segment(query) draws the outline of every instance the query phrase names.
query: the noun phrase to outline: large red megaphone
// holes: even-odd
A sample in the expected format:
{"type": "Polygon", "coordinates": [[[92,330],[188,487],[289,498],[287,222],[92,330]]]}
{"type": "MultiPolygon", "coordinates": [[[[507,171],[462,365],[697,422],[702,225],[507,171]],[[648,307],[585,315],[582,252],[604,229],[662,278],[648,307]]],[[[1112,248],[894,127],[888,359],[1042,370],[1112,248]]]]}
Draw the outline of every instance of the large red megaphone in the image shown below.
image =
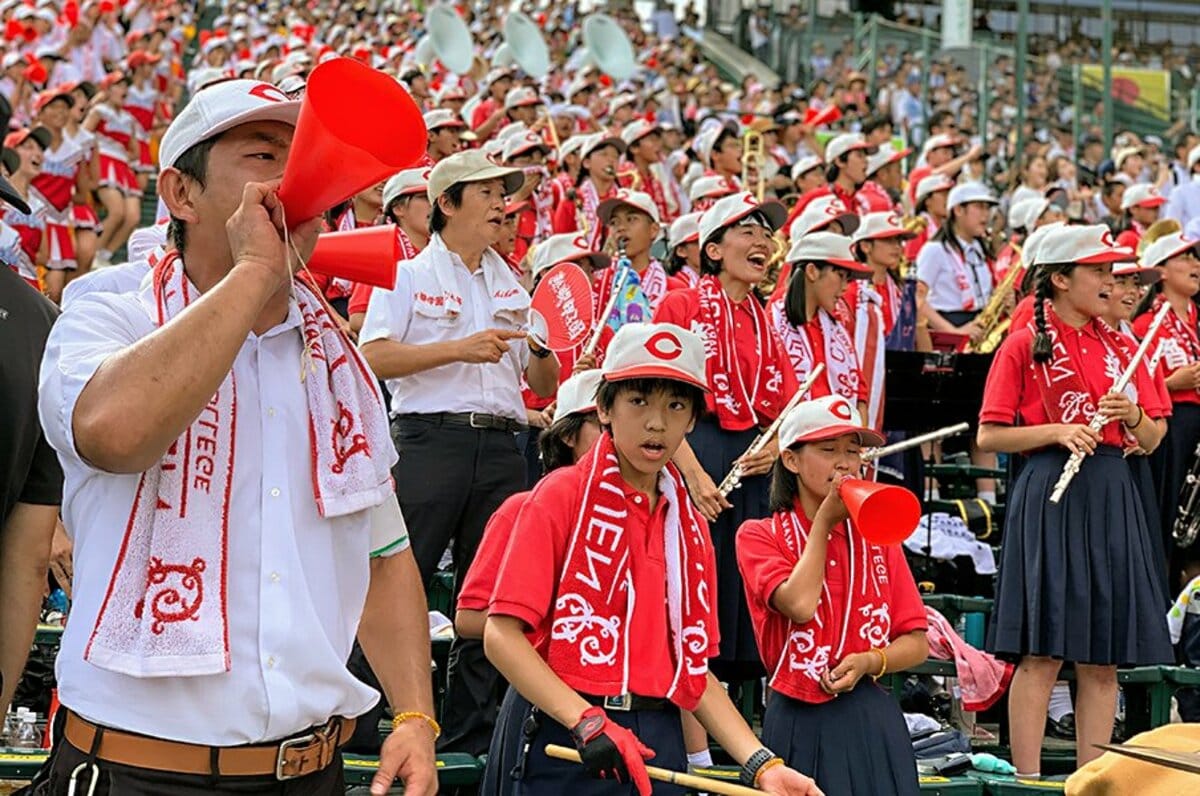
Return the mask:
{"type": "Polygon", "coordinates": [[[390,290],[395,288],[397,265],[400,255],[398,238],[395,226],[389,224],[339,232],[324,233],[318,236],[316,245],[307,263],[308,270],[327,276],[341,278],[357,283],[363,283],[390,290]]]}
{"type": "Polygon", "coordinates": [[[426,151],[427,135],[421,112],[406,91],[394,78],[352,59],[343,57],[331,59],[317,66],[310,75],[292,141],[291,152],[278,193],[290,228],[313,218],[346,199],[412,165],[426,151]]]}
{"type": "Polygon", "coordinates": [[[848,479],[842,482],[839,492],[846,505],[855,528],[870,542],[877,545],[897,544],[908,538],[920,523],[921,507],[918,498],[905,488],[856,479],[848,479]]]}

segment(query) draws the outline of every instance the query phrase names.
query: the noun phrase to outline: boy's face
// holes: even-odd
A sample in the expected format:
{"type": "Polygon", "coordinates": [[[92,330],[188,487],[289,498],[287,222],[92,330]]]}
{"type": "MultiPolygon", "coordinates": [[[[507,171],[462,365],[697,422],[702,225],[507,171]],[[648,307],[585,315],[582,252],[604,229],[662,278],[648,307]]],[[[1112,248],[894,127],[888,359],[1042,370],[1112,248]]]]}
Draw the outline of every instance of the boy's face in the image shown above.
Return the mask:
{"type": "Polygon", "coordinates": [[[611,407],[597,409],[602,423],[610,427],[613,439],[621,464],[622,475],[628,480],[635,475],[653,476],[660,472],[675,454],[685,437],[693,428],[696,409],[689,397],[661,390],[646,393],[632,388],[618,390],[611,407]]]}
{"type": "Polygon", "coordinates": [[[627,206],[615,208],[610,219],[610,233],[616,239],[624,239],[626,252],[631,257],[638,256],[649,251],[659,230],[652,218],[643,212],[627,206]]]}

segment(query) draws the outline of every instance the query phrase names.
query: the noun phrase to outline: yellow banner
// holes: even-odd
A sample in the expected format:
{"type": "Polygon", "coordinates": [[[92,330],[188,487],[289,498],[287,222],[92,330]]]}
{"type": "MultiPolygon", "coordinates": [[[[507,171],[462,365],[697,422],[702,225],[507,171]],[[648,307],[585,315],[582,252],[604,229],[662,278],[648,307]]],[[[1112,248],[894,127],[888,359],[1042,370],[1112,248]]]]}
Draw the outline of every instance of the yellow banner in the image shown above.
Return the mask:
{"type": "MultiPolygon", "coordinates": [[[[1165,121],[1169,121],[1171,75],[1167,70],[1114,67],[1112,71],[1112,91],[1114,100],[1137,108],[1165,121]]],[[[1081,71],[1082,79],[1085,85],[1103,92],[1103,68],[1097,65],[1084,65],[1081,71]]]]}

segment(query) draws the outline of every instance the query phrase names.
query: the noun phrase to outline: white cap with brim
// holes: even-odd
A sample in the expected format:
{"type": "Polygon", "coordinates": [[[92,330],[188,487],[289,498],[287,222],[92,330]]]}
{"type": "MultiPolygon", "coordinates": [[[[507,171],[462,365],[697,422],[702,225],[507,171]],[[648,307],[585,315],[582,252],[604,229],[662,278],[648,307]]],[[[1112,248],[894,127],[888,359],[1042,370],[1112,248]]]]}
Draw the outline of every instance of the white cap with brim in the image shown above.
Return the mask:
{"type": "Polygon", "coordinates": [[[428,196],[431,203],[435,203],[444,192],[455,184],[487,181],[495,179],[503,180],[504,184],[503,190],[505,195],[511,195],[521,188],[525,180],[525,176],[522,170],[499,165],[480,149],[473,149],[458,152],[438,162],[433,168],[429,176],[428,196]]]}
{"type": "Polygon", "coordinates": [[[265,121],[277,121],[295,126],[302,103],[290,100],[277,86],[254,80],[231,80],[211,85],[197,92],[172,122],[163,136],[159,149],[159,162],[160,172],[173,167],[183,153],[200,143],[242,124],[265,121]]]}
{"type": "Polygon", "coordinates": [[[609,382],[646,378],[658,378],[679,381],[709,391],[706,374],[704,341],[695,333],[670,323],[625,323],[615,334],[608,345],[602,370],[602,378],[609,382]]]}
{"type": "Polygon", "coordinates": [[[382,197],[383,208],[386,208],[396,200],[404,196],[420,193],[427,193],[431,167],[421,167],[401,171],[389,178],[384,186],[382,197]]]}
{"type": "Polygon", "coordinates": [[[793,221],[788,230],[789,240],[795,241],[809,233],[823,230],[835,222],[839,223],[843,235],[851,235],[856,231],[860,223],[859,215],[850,212],[840,198],[832,193],[813,199],[793,221]]]}
{"type": "Polygon", "coordinates": [[[562,262],[576,262],[587,259],[593,271],[608,267],[612,259],[605,253],[593,250],[585,237],[578,233],[562,233],[550,236],[535,246],[531,270],[534,278],[543,271],[562,262]]]}
{"type": "Polygon", "coordinates": [[[596,396],[602,377],[600,369],[589,369],[573,375],[560,385],[557,392],[554,415],[554,422],[571,415],[589,413],[596,411],[596,396]]]}
{"type": "Polygon", "coordinates": [[[856,407],[841,395],[830,395],[820,398],[801,402],[786,415],[780,425],[778,436],[779,449],[784,450],[797,444],[833,439],[848,434],[857,434],[860,445],[871,447],[882,446],[885,441],[883,435],[865,425],[856,407]]]}
{"type": "Polygon", "coordinates": [[[800,159],[793,165],[790,172],[790,176],[793,182],[800,178],[804,174],[815,169],[821,168],[824,164],[823,160],[820,156],[812,155],[800,159]]]}
{"type": "Polygon", "coordinates": [[[994,205],[999,203],[984,183],[972,181],[955,186],[951,191],[947,200],[947,212],[959,206],[974,203],[980,203],[994,205]]]}
{"type": "Polygon", "coordinates": [[[1158,239],[1146,247],[1141,256],[1141,266],[1151,268],[1164,264],[1172,258],[1185,253],[1195,248],[1200,242],[1189,238],[1182,232],[1175,232],[1158,239]]]}
{"type": "Polygon", "coordinates": [[[781,203],[771,200],[759,203],[752,193],[744,191],[717,200],[710,209],[704,212],[699,222],[699,239],[702,245],[707,242],[720,230],[729,226],[755,212],[760,212],[767,220],[772,231],[778,230],[786,219],[787,213],[786,209],[781,203]]]}
{"type": "Polygon", "coordinates": [[[1080,226],[1082,225],[1054,225],[1051,232],[1045,236],[1037,251],[1037,258],[1041,265],[1075,264],[1082,265],[1094,265],[1137,260],[1136,253],[1129,247],[1116,245],[1109,228],[1102,224],[1080,226]]]}
{"type": "Polygon", "coordinates": [[[601,202],[597,209],[597,215],[602,224],[608,225],[613,212],[620,206],[628,206],[650,217],[656,225],[661,223],[659,211],[652,197],[647,193],[620,188],[615,195],[601,202]]]}
{"type": "Polygon", "coordinates": [[[675,248],[686,243],[698,241],[699,235],[699,221],[703,214],[702,212],[694,212],[679,216],[670,226],[668,234],[668,251],[673,252],[675,248]]]}
{"type": "Polygon", "coordinates": [[[873,269],[858,261],[854,256],[850,247],[851,241],[848,237],[831,232],[818,231],[805,235],[793,243],[784,261],[790,263],[806,262],[827,263],[850,271],[852,276],[869,276],[873,269]]]}

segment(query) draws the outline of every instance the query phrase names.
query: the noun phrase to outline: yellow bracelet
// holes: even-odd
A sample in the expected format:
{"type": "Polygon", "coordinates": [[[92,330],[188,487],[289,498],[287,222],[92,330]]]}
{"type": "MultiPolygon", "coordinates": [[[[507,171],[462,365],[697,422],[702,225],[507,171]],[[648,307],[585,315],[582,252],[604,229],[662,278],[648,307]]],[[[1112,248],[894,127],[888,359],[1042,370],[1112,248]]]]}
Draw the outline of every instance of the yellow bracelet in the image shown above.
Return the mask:
{"type": "Polygon", "coordinates": [[[418,719],[424,721],[430,728],[434,735],[434,740],[438,739],[442,733],[441,728],[437,721],[430,716],[422,712],[402,712],[394,716],[392,720],[392,730],[398,729],[399,725],[409,720],[418,719]]]}
{"type": "Polygon", "coordinates": [[[754,781],[754,787],[758,789],[761,777],[765,771],[774,767],[785,764],[781,757],[774,757],[763,763],[755,774],[754,781]]]}
{"type": "Polygon", "coordinates": [[[879,673],[871,676],[875,682],[887,672],[887,657],[883,648],[873,648],[869,651],[879,654],[881,662],[881,669],[879,673]]]}

